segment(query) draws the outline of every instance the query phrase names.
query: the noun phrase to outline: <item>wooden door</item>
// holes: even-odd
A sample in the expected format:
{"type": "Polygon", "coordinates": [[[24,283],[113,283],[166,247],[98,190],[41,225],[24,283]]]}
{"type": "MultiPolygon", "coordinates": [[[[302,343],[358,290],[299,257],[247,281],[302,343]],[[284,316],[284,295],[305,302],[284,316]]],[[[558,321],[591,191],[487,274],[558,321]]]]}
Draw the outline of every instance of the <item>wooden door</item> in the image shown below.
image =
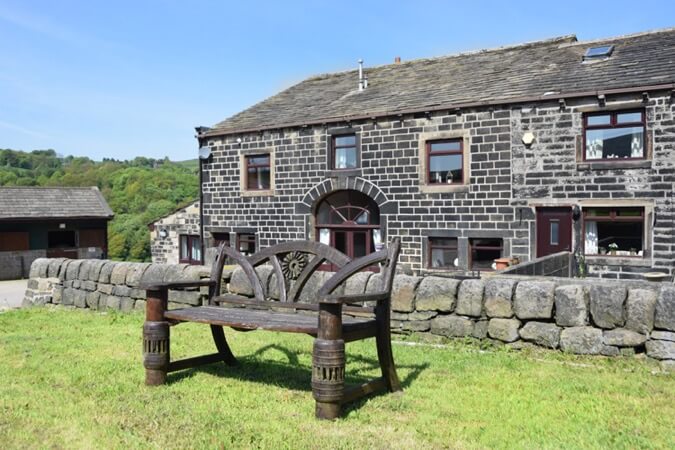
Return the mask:
{"type": "Polygon", "coordinates": [[[558,208],[537,208],[536,224],[537,242],[537,257],[540,257],[564,251],[571,251],[572,247],[572,211],[571,207],[560,207],[558,208]]]}

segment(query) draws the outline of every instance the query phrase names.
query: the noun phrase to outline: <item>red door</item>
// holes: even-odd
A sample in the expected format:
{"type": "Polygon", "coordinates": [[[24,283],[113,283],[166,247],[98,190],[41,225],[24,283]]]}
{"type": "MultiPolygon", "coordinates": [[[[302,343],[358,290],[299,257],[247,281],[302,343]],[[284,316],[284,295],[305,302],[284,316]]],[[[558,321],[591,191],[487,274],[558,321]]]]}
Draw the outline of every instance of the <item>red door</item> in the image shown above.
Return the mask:
{"type": "Polygon", "coordinates": [[[558,208],[537,208],[536,225],[537,239],[537,257],[540,257],[564,251],[571,251],[572,247],[572,211],[571,207],[560,207],[558,208]]]}

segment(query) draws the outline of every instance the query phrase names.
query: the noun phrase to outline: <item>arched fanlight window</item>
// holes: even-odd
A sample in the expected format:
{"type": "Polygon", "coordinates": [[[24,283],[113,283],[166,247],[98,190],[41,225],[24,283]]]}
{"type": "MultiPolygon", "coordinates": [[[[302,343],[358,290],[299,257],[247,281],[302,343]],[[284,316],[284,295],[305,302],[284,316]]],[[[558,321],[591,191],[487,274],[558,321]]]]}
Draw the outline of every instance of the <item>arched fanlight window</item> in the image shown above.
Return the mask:
{"type": "Polygon", "coordinates": [[[334,247],[353,258],[363,256],[373,252],[381,242],[380,221],[380,215],[378,206],[371,198],[361,192],[350,190],[336,192],[326,197],[318,206],[316,212],[316,219],[317,239],[321,242],[334,247]]]}

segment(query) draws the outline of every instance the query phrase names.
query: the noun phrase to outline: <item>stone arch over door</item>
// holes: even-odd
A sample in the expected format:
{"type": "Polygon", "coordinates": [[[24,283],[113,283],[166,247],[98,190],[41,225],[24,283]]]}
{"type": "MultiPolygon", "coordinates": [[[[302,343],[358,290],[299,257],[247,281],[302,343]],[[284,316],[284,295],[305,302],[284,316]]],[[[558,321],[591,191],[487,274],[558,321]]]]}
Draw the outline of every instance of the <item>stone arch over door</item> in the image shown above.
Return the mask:
{"type": "Polygon", "coordinates": [[[312,214],[315,207],[321,199],[334,192],[341,190],[352,190],[360,192],[371,198],[377,205],[381,214],[396,214],[398,211],[398,203],[392,200],[378,187],[373,183],[360,177],[351,177],[347,178],[327,179],[317,184],[307,191],[302,200],[296,204],[295,209],[296,213],[301,214],[312,214]]]}

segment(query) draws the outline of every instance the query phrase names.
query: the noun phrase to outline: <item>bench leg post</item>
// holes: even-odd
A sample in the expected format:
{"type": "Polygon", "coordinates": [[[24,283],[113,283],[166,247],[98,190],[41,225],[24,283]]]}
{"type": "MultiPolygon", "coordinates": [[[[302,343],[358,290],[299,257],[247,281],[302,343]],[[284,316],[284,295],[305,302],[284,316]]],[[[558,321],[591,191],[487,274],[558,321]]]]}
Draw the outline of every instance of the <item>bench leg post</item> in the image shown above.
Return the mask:
{"type": "Polygon", "coordinates": [[[344,394],[345,358],[345,344],[342,338],[341,304],[321,304],[319,312],[319,325],[317,337],[314,342],[313,351],[312,384],[313,395],[316,402],[316,417],[322,419],[334,419],[339,417],[344,394]]]}
{"type": "Polygon", "coordinates": [[[166,382],[170,358],[170,330],[169,323],[164,320],[164,312],[166,308],[167,298],[167,289],[160,290],[147,290],[146,313],[146,320],[143,327],[143,355],[144,365],[146,372],[145,384],[150,386],[163,384],[166,382]]]}
{"type": "Polygon", "coordinates": [[[390,392],[400,391],[402,388],[397,374],[392,352],[391,341],[390,314],[389,302],[379,304],[376,308],[376,315],[378,324],[376,338],[376,343],[379,362],[382,374],[387,383],[387,387],[390,392]]]}

